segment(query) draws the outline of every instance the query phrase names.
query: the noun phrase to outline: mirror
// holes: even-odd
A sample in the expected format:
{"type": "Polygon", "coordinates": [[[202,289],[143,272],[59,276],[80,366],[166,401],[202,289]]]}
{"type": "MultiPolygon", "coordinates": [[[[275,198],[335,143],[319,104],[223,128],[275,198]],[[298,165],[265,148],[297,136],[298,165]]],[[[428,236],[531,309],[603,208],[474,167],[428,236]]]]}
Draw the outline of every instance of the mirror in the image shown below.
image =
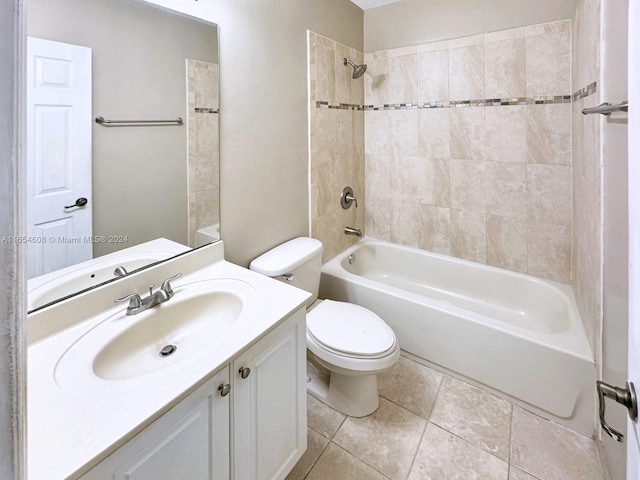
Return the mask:
{"type": "MultiPolygon", "coordinates": [[[[162,259],[208,242],[219,240],[219,161],[218,26],[138,0],[27,0],[27,185],[27,253],[28,277],[38,282],[90,266],[86,261],[101,258],[106,277],[90,272],[59,295],[65,296],[117,276],[107,261],[135,246],[137,255],[153,239],[169,240],[160,247],[151,247],[162,259]]],[[[140,256],[128,271],[160,258],[140,256]]],[[[39,307],[29,300],[29,310],[39,307]]]]}

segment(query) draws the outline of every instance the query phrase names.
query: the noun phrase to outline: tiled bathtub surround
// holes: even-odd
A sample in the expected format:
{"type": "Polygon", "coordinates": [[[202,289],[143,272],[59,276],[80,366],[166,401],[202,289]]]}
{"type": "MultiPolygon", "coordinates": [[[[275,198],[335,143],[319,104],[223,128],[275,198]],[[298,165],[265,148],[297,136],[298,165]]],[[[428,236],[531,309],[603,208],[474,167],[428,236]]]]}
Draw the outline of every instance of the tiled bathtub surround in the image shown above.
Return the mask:
{"type": "Polygon", "coordinates": [[[364,230],[365,195],[364,188],[364,114],[362,107],[364,100],[363,78],[351,79],[353,68],[343,65],[343,58],[347,57],[357,64],[363,63],[363,53],[310,31],[308,37],[310,84],[310,136],[311,235],[324,243],[323,260],[328,260],[357,241],[357,237],[344,235],[344,226],[350,226],[364,230]],[[353,205],[346,211],[340,205],[340,194],[345,186],[351,186],[358,201],[358,209],[353,205]]]}
{"type": "Polygon", "coordinates": [[[410,47],[365,54],[365,128],[366,228],[369,236],[570,283],[572,274],[571,113],[570,44],[571,22],[567,20],[410,47]]]}
{"type": "Polygon", "coordinates": [[[576,299],[584,325],[598,364],[601,365],[601,342],[598,338],[602,327],[602,312],[603,240],[602,197],[603,165],[601,156],[600,127],[601,115],[581,115],[582,108],[595,106],[604,101],[595,87],[591,86],[595,80],[599,78],[601,22],[601,0],[579,0],[573,24],[573,91],[579,94],[574,97],[572,114],[573,158],[572,180],[573,184],[573,242],[574,288],[576,299]],[[583,96],[590,91],[595,91],[593,95],[583,96]]]}
{"type": "Polygon", "coordinates": [[[195,234],[198,229],[219,223],[218,213],[219,193],[219,141],[218,130],[219,118],[218,114],[219,102],[218,96],[219,72],[217,64],[195,60],[187,59],[187,76],[188,116],[187,120],[188,130],[188,239],[189,246],[195,247],[195,234]]]}

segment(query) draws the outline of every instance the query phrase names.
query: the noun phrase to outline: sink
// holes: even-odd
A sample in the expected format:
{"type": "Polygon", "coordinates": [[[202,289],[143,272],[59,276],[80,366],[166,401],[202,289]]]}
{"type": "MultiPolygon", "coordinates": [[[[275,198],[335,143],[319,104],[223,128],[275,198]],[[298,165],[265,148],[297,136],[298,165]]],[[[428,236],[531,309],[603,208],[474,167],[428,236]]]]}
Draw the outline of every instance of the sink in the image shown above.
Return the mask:
{"type": "Polygon", "coordinates": [[[193,353],[224,339],[224,334],[235,324],[242,319],[253,314],[257,296],[253,287],[243,281],[232,279],[214,279],[174,287],[175,295],[171,300],[135,315],[126,316],[126,306],[107,316],[70,346],[61,357],[55,368],[56,383],[62,387],[79,383],[79,374],[107,381],[127,380],[150,374],[176,366],[193,353]]]}

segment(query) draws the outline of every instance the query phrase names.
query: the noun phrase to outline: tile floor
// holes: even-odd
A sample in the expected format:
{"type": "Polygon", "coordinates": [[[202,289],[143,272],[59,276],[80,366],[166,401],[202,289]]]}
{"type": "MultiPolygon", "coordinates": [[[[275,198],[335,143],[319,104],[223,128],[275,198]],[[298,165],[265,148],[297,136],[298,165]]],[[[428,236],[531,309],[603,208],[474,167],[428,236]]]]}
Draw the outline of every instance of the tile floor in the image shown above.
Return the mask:
{"type": "Polygon", "coordinates": [[[286,480],[458,480],[603,480],[595,444],[592,440],[528,412],[494,395],[417,363],[403,356],[393,368],[379,376],[380,408],[371,415],[363,418],[347,417],[308,395],[308,449],[289,475],[286,480]]]}

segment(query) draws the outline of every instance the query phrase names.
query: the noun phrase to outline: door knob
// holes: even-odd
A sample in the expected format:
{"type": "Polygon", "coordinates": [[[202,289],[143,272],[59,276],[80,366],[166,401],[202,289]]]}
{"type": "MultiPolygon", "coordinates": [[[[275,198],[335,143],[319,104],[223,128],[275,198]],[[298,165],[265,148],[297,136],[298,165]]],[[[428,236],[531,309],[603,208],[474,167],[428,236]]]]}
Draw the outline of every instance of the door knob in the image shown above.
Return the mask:
{"type": "Polygon", "coordinates": [[[88,204],[88,199],[84,197],[81,197],[77,199],[73,205],[65,206],[64,209],[67,209],[79,207],[83,207],[88,204]]]}
{"type": "Polygon", "coordinates": [[[246,379],[250,374],[251,371],[249,367],[241,367],[238,371],[242,379],[246,379]]]}
{"type": "Polygon", "coordinates": [[[223,397],[227,396],[230,392],[231,388],[230,384],[221,384],[218,388],[219,392],[220,390],[220,395],[223,397]]]}
{"type": "Polygon", "coordinates": [[[611,427],[605,420],[605,397],[614,399],[616,402],[626,406],[631,420],[636,421],[638,416],[637,399],[634,386],[632,382],[627,382],[625,389],[612,386],[600,381],[596,381],[599,404],[599,417],[601,426],[605,431],[608,434],[618,442],[622,442],[624,435],[611,427]]]}

